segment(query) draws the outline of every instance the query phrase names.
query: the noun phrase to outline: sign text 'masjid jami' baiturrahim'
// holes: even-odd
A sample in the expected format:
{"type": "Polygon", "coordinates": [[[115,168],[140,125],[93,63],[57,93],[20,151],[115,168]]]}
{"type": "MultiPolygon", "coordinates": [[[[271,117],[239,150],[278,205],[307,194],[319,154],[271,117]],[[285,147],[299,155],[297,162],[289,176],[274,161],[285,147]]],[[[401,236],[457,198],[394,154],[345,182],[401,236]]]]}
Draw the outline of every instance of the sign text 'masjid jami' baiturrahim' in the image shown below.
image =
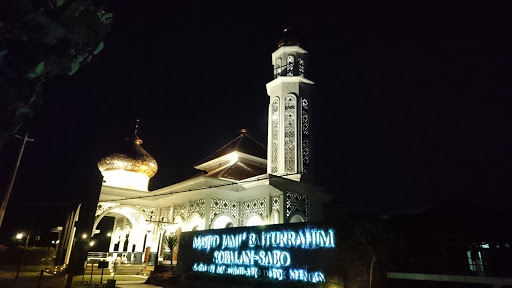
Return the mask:
{"type": "Polygon", "coordinates": [[[310,227],[305,227],[298,229],[289,229],[266,231],[247,231],[236,233],[225,233],[228,230],[223,230],[224,233],[197,235],[193,237],[192,249],[213,255],[210,263],[200,262],[193,263],[192,271],[234,275],[242,275],[257,278],[262,276],[277,280],[290,279],[311,282],[325,282],[325,274],[321,271],[308,271],[308,267],[303,263],[296,267],[292,255],[300,250],[329,249],[335,249],[335,233],[333,229],[329,229],[310,227]]]}

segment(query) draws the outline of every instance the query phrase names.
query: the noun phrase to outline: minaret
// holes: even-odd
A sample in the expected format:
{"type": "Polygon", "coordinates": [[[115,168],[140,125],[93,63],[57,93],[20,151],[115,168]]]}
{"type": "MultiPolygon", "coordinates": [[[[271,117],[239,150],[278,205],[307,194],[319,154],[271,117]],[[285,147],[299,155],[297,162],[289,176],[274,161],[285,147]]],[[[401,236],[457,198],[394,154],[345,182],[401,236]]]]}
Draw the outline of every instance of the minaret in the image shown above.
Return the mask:
{"type": "Polygon", "coordinates": [[[267,173],[277,175],[285,175],[289,178],[300,181],[301,175],[308,173],[311,161],[310,109],[310,99],[312,87],[314,83],[306,78],[307,72],[307,60],[308,52],[304,50],[293,36],[293,31],[285,28],[284,36],[278,45],[278,49],[272,53],[272,62],[274,69],[274,79],[266,85],[267,91],[270,98],[268,118],[268,144],[267,173]]]}

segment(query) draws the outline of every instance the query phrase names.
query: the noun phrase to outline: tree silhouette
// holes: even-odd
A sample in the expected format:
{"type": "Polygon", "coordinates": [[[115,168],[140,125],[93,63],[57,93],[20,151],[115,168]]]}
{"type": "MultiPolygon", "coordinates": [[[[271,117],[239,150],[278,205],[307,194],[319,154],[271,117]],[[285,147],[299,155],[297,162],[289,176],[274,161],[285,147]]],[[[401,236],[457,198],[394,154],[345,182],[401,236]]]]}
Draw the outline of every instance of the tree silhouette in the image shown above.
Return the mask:
{"type": "Polygon", "coordinates": [[[179,242],[180,237],[178,232],[177,232],[165,236],[164,241],[165,246],[170,251],[166,253],[166,254],[164,259],[169,260],[171,260],[171,263],[170,270],[174,270],[173,258],[174,254],[177,250],[179,242]]]}
{"type": "Polygon", "coordinates": [[[73,75],[104,48],[104,40],[110,30],[112,19],[112,14],[105,11],[100,0],[5,0],[0,10],[4,15],[0,15],[0,96],[0,149],[10,136],[16,133],[23,124],[38,112],[43,101],[43,87],[46,82],[57,77],[73,75]]]}
{"type": "Polygon", "coordinates": [[[354,229],[351,238],[347,240],[344,246],[345,255],[344,260],[344,276],[346,283],[346,287],[362,287],[377,288],[385,286],[386,273],[388,268],[386,253],[386,249],[384,241],[384,234],[381,226],[376,223],[369,223],[365,222],[357,225],[354,229]]]}

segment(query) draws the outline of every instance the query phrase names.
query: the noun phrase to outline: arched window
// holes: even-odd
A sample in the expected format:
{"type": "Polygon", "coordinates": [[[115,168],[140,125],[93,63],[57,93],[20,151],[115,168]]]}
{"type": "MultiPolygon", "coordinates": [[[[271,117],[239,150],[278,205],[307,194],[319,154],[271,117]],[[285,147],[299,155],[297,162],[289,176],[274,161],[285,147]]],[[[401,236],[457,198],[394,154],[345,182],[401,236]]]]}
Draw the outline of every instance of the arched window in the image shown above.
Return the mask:
{"type": "Polygon", "coordinates": [[[262,219],[259,215],[254,215],[247,219],[245,226],[257,226],[264,225],[264,223],[262,219]]]}
{"type": "Polygon", "coordinates": [[[292,55],[288,55],[287,58],[287,76],[293,76],[293,71],[295,59],[296,58],[292,55]]]}
{"type": "Polygon", "coordinates": [[[278,156],[279,130],[279,98],[276,97],[272,102],[271,107],[271,149],[270,153],[271,169],[270,173],[275,174],[278,172],[278,156]]]}
{"type": "Polygon", "coordinates": [[[203,219],[197,214],[195,214],[189,221],[188,227],[190,227],[190,230],[196,229],[197,230],[204,230],[204,219],[203,219]]]}
{"type": "Polygon", "coordinates": [[[296,173],[296,98],[293,94],[288,94],[285,99],[284,124],[284,146],[285,172],[292,173],[296,173]]]}
{"type": "Polygon", "coordinates": [[[272,224],[279,224],[279,212],[274,210],[271,214],[272,224]]]}
{"type": "Polygon", "coordinates": [[[276,65],[275,70],[276,78],[281,76],[282,70],[282,60],[281,58],[277,58],[276,61],[276,65]]]}
{"type": "Polygon", "coordinates": [[[293,215],[290,219],[290,223],[300,223],[305,222],[304,218],[300,215],[297,214],[293,215]]]}
{"type": "Polygon", "coordinates": [[[232,218],[226,215],[222,215],[215,218],[211,225],[211,228],[216,229],[220,229],[227,228],[230,224],[232,228],[234,226],[232,218]]]}

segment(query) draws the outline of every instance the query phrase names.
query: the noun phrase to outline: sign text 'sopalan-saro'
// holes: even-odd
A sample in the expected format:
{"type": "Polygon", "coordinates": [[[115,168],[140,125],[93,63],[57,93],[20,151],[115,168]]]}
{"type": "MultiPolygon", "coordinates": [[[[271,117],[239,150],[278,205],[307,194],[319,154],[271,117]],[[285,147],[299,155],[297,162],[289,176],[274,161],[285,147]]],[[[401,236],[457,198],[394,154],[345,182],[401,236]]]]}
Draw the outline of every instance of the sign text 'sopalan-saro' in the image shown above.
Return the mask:
{"type": "Polygon", "coordinates": [[[286,279],[313,282],[324,282],[325,278],[322,271],[308,271],[307,265],[295,263],[300,268],[294,267],[290,249],[298,250],[325,249],[335,248],[335,234],[333,229],[304,228],[299,230],[263,231],[258,233],[250,232],[245,232],[233,234],[207,235],[198,235],[193,238],[193,249],[208,252],[213,249],[213,264],[195,263],[192,267],[194,271],[234,275],[243,275],[256,278],[262,275],[271,279],[280,280],[286,279]]]}

